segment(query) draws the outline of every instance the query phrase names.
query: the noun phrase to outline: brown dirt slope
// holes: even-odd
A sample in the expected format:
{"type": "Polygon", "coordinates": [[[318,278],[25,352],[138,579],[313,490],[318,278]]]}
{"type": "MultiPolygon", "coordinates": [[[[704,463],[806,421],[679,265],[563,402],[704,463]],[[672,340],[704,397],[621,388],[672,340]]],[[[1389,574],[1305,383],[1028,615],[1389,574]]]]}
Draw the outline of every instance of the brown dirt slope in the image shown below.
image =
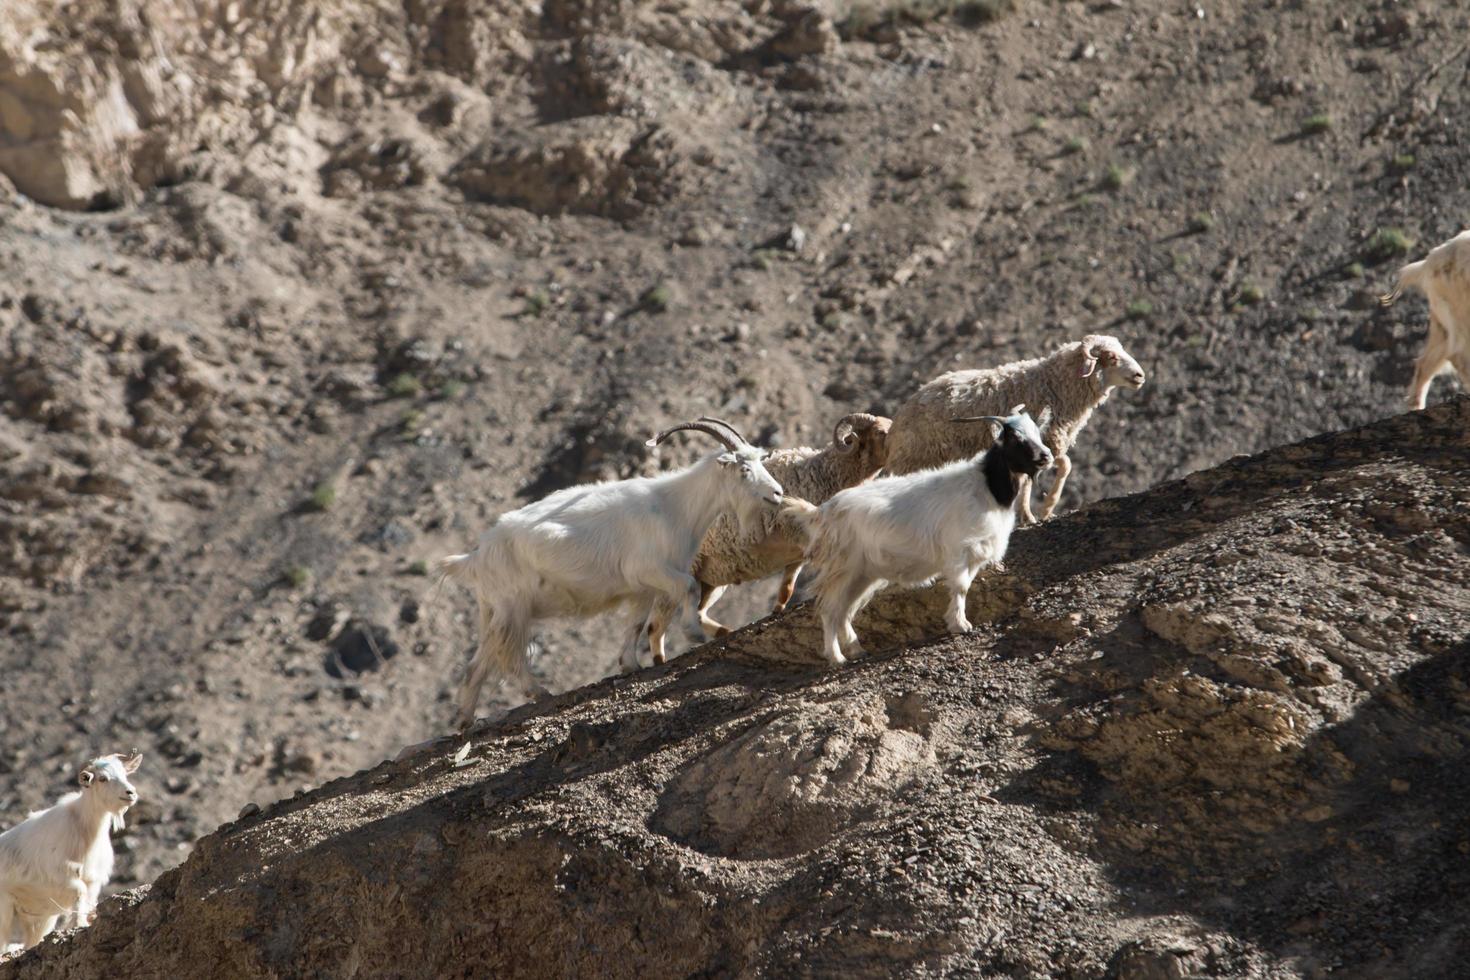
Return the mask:
{"type": "Polygon", "coordinates": [[[985,579],[972,598],[973,636],[936,639],[943,598],[932,592],[882,595],[857,625],[875,654],[844,671],[815,667],[816,627],[805,607],[656,670],[580,689],[480,728],[461,754],[461,739],[332,783],[218,830],[152,886],[111,901],[91,930],[3,969],[0,978],[352,976],[813,976],[1298,977],[1456,977],[1470,948],[1468,792],[1462,777],[1470,746],[1470,397],[1435,408],[1239,459],[1140,494],[1107,500],[1015,538],[1005,574],[985,579]]]}
{"type": "MultiPolygon", "coordinates": [[[[1104,405],[1080,440],[1063,508],[1142,489],[1232,457],[1396,413],[1425,329],[1422,299],[1379,310],[1402,242],[1377,230],[1399,227],[1419,250],[1460,230],[1470,209],[1469,10],[1433,3],[994,2],[997,20],[847,18],[842,0],[231,0],[5,0],[0,7],[0,827],[64,793],[80,760],[137,745],[147,756],[114,885],[150,882],[225,819],[359,769],[447,728],[451,693],[474,637],[467,595],[432,594],[421,563],[465,547],[496,512],[573,481],[651,471],[693,458],[694,440],[649,455],[641,441],[669,421],[715,410],[773,446],[818,442],[847,411],[891,411],[920,381],[948,368],[1030,357],[1093,330],[1117,333],[1150,371],[1147,388],[1104,405]]],[[[616,666],[609,622],[548,626],[536,670],[558,692],[599,679],[616,666]]],[[[770,601],[767,583],[726,599],[720,618],[739,623],[770,601]]]]}

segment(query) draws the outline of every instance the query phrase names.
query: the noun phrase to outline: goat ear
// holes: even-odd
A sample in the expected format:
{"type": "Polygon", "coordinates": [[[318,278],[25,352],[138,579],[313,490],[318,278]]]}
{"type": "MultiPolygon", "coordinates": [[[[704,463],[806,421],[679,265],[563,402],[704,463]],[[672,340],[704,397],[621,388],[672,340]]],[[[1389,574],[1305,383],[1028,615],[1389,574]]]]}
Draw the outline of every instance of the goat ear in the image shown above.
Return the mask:
{"type": "Polygon", "coordinates": [[[1045,431],[1051,423],[1053,418],[1053,408],[1049,405],[1043,408],[1035,421],[1039,430],[1045,431]]]}
{"type": "Polygon", "coordinates": [[[737,462],[737,458],[734,453],[725,452],[720,454],[716,457],[716,461],[720,466],[725,467],[733,465],[737,462]]]}
{"type": "Polygon", "coordinates": [[[84,787],[91,785],[95,778],[94,772],[89,769],[83,769],[78,776],[78,784],[84,787]]]}
{"type": "Polygon", "coordinates": [[[1078,377],[1083,378],[1091,376],[1095,370],[1097,365],[1097,357],[1095,348],[1084,344],[1081,349],[1082,357],[1083,358],[1079,370],[1078,377]]]}
{"type": "Polygon", "coordinates": [[[133,755],[124,761],[123,764],[125,771],[130,774],[136,772],[142,763],[143,756],[135,750],[133,755]]]}
{"type": "Polygon", "coordinates": [[[1026,403],[1021,403],[1012,407],[1007,414],[1009,416],[1019,415],[1026,410],[1026,403]]]}

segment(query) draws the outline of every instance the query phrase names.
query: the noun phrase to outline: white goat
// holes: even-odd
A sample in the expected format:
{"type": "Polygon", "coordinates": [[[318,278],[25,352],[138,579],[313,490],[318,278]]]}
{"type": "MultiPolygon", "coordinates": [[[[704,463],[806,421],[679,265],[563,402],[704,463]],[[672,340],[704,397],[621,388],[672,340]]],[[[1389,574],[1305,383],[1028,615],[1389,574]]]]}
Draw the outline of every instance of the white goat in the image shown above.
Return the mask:
{"type": "MultiPolygon", "coordinates": [[[[803,560],[804,535],[778,514],[769,514],[749,533],[741,533],[732,517],[721,516],[707,532],[691,571],[700,584],[701,594],[697,609],[700,624],[707,638],[729,633],[729,629],[708,615],[708,610],[730,585],[762,579],[780,570],[784,571],[773,612],[783,612],[792,597],[803,560]]],[[[892,420],[864,413],[846,415],[835,425],[831,444],[821,449],[806,447],[774,451],[763,461],[768,472],[779,481],[786,495],[819,505],[839,490],[862,483],[876,474],[886,462],[886,436],[892,420]]]]}
{"type": "Polygon", "coordinates": [[[1406,265],[1399,270],[1396,287],[1381,299],[1384,306],[1389,305],[1408,287],[1416,287],[1427,296],[1429,308],[1429,331],[1425,346],[1416,364],[1415,375],[1409,390],[1408,403],[1412,409],[1425,409],[1429,388],[1435,376],[1447,366],[1452,366],[1466,390],[1470,392],[1470,229],[1434,248],[1425,259],[1406,265]]]}
{"type": "Polygon", "coordinates": [[[972,629],[964,608],[969,587],[981,568],[1001,562],[1015,523],[1014,505],[1022,477],[1033,477],[1053,461],[1052,453],[1043,445],[1040,429],[1020,404],[1007,417],[955,418],[950,423],[984,421],[993,426],[992,447],[976,458],[902,476],[884,477],[837,493],[818,508],[792,498],[781,509],[808,531],[810,544],[806,555],[816,572],[813,588],[823,628],[823,654],[837,666],[861,651],[851,621],[877,590],[891,581],[914,586],[943,576],[952,595],[945,622],[953,633],[972,629]]]}
{"type": "MultiPolygon", "coordinates": [[[[1144,371],[1113,336],[1091,335],[1064,345],[1048,356],[985,369],[948,372],[926,383],[897,412],[889,435],[886,473],[903,474],[971,457],[989,445],[988,432],[960,430],[949,424],[954,416],[999,413],[1021,401],[1037,410],[1050,409],[1053,417],[1042,438],[1055,459],[1055,480],[1042,505],[1042,519],[1051,517],[1072,467],[1067,454],[1095,408],[1105,402],[1115,385],[1139,389],[1144,383],[1144,371]]],[[[1034,524],[1028,479],[1019,490],[1023,520],[1034,524]]]]}
{"type": "Polygon", "coordinates": [[[564,616],[586,617],[627,604],[634,610],[620,660],[625,670],[637,669],[639,640],[646,628],[655,663],[664,662],[663,634],[675,614],[698,601],[701,589],[689,570],[704,535],[720,513],[734,512],[742,528],[755,527],[762,509],[781,505],[783,488],[763,467],[764,452],[700,419],[668,428],[646,443],[654,447],[681,429],[705,432],[726,447],[681,470],[656,476],[570,487],[498,518],[471,553],[446,557],[437,562],[441,575],[461,580],[475,592],[479,604],[481,641],[460,691],[458,724],[462,729],[472,724],[479,693],[490,670],[517,680],[525,691],[539,697],[547,692],[530,673],[526,653],[533,621],[564,616]]]}
{"type": "Polygon", "coordinates": [[[23,948],[31,948],[54,929],[61,915],[75,914],[80,924],[91,924],[101,890],[111,877],[114,858],[109,832],[123,827],[123,815],[139,796],[128,778],[141,765],[141,754],[126,758],[114,754],[93,760],[78,775],[80,790],[66,794],[53,807],[31,813],[25,820],[0,835],[0,948],[17,941],[23,948]]]}

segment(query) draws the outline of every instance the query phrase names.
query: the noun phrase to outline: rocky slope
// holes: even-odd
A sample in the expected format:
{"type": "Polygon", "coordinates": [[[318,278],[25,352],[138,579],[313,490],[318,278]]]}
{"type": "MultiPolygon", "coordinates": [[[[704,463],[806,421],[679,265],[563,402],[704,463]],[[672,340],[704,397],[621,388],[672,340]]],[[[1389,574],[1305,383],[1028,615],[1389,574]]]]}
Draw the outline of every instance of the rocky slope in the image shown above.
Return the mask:
{"type": "MultiPolygon", "coordinates": [[[[964,3],[960,16],[928,16],[950,4],[448,0],[10,1],[0,11],[0,663],[0,827],[62,793],[81,759],[137,746],[147,757],[115,884],[150,882],[223,820],[378,761],[447,727],[450,693],[473,637],[465,594],[431,595],[421,563],[464,546],[494,513],[574,480],[648,472],[692,457],[692,443],[652,457],[641,440],[668,421],[716,409],[774,445],[822,440],[845,411],[889,409],[938,370],[1034,355],[1091,330],[1117,332],[1150,372],[1148,387],[1105,405],[1078,446],[1064,508],[1171,480],[1225,459],[1396,412],[1424,331],[1422,300],[1375,307],[1404,242],[1380,231],[1398,227],[1421,248],[1457,232],[1468,210],[1464,9],[1417,4],[964,3]]],[[[616,663],[607,622],[548,629],[537,670],[559,692],[599,679],[616,663]]],[[[769,601],[761,584],[720,610],[736,623],[769,601]]]]}
{"type": "Polygon", "coordinates": [[[971,596],[972,636],[935,638],[944,599],[936,593],[885,593],[857,623],[873,655],[844,671],[815,666],[817,626],[804,606],[659,669],[580,689],[420,753],[329,784],[229,825],[202,840],[183,866],[107,905],[91,930],[0,970],[0,977],[355,976],[878,976],[947,974],[1042,977],[1452,977],[1470,946],[1466,760],[1470,734],[1470,397],[1449,404],[1230,462],[1141,494],[1107,500],[1015,538],[1007,566],[971,596]]]}

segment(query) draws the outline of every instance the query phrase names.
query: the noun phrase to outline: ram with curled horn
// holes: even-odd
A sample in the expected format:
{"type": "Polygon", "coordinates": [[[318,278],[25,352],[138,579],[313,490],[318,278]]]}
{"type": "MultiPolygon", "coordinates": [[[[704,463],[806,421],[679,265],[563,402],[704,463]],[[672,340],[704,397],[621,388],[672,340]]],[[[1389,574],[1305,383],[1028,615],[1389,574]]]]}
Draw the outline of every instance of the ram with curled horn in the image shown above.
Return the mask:
{"type": "MultiPolygon", "coordinates": [[[[792,598],[803,561],[801,536],[784,520],[774,515],[764,515],[760,527],[744,528],[728,517],[721,517],[707,533],[693,565],[693,574],[700,584],[699,620],[706,637],[727,634],[730,629],[711,617],[708,610],[730,585],[757,580],[782,572],[773,611],[782,612],[792,598]]],[[[765,460],[766,469],[782,484],[786,494],[818,505],[840,490],[868,481],[885,465],[889,419],[866,413],[853,413],[840,418],[834,427],[831,442],[820,448],[805,447],[773,451],[765,460]]],[[[721,424],[739,439],[740,433],[723,421],[705,417],[705,421],[721,424]]]]}
{"type": "Polygon", "coordinates": [[[620,657],[624,670],[636,670],[641,639],[646,629],[654,662],[664,662],[663,633],[676,614],[698,601],[701,587],[689,572],[701,541],[716,518],[729,514],[740,527],[755,528],[783,502],[783,487],[763,466],[764,451],[750,445],[725,423],[703,418],[668,427],[646,443],[653,448],[680,431],[700,432],[718,441],[722,448],[685,467],[655,476],[573,486],[498,517],[470,552],[441,559],[436,565],[442,578],[453,578],[472,590],[479,605],[479,643],[460,690],[457,723],[462,730],[473,722],[480,692],[491,674],[536,697],[547,692],[531,671],[527,655],[533,623],[550,618],[583,618],[625,606],[631,613],[620,657]]]}

